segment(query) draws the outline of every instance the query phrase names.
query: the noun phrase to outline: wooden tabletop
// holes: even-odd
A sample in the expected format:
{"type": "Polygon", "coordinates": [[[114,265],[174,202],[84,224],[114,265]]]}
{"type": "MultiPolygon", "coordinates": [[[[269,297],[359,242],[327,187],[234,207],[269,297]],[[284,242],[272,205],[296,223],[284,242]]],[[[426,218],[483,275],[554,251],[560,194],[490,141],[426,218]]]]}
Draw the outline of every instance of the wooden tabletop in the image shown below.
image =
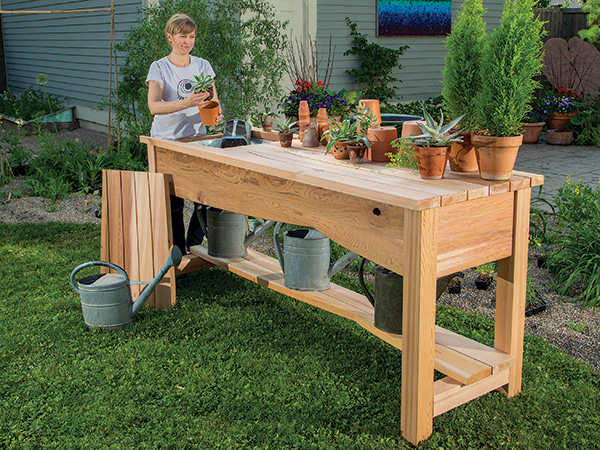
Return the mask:
{"type": "Polygon", "coordinates": [[[336,160],[332,154],[325,155],[323,146],[315,149],[303,147],[295,139],[291,148],[283,148],[275,142],[221,149],[205,146],[198,142],[189,142],[183,143],[160,140],[142,136],[141,141],[159,147],[167,142],[169,148],[177,149],[178,153],[204,158],[234,166],[305,183],[309,185],[347,192],[351,192],[369,200],[375,200],[413,210],[421,210],[443,206],[526,188],[542,185],[544,180],[542,175],[513,171],[511,178],[506,181],[487,181],[480,178],[478,172],[464,173],[452,172],[448,167],[442,180],[423,180],[417,171],[398,167],[388,168],[385,163],[373,163],[353,164],[348,160],[336,160]]]}

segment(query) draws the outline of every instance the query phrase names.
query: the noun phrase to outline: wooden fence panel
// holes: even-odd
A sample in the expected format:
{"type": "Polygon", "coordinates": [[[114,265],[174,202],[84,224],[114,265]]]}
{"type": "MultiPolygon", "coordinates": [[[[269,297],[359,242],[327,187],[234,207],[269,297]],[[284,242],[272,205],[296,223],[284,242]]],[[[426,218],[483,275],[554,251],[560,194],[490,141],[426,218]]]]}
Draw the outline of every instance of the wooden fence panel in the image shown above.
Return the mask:
{"type": "Polygon", "coordinates": [[[555,37],[562,38],[568,41],[569,39],[578,35],[579,30],[588,28],[587,20],[588,12],[584,12],[581,8],[574,8],[568,9],[555,6],[553,8],[541,9],[536,9],[536,14],[541,20],[546,22],[545,28],[548,33],[544,38],[544,42],[551,38],[555,37]]]}

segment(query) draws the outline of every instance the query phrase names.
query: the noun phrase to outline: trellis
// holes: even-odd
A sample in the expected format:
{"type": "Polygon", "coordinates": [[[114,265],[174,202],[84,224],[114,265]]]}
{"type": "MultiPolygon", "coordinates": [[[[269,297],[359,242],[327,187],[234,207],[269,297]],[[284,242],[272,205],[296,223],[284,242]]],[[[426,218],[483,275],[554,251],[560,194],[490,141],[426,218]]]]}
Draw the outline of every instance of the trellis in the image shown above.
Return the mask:
{"type": "MultiPolygon", "coordinates": [[[[116,91],[118,87],[118,75],[117,58],[115,44],[116,44],[114,14],[115,10],[114,5],[114,0],[111,0],[109,8],[76,9],[74,10],[16,10],[12,11],[0,10],[0,15],[5,14],[75,14],[98,13],[111,13],[110,26],[109,59],[109,75],[108,98],[108,146],[111,147],[111,126],[112,122],[111,117],[112,89],[112,85],[113,67],[114,67],[115,84],[115,98],[117,106],[118,104],[118,95],[116,91]]],[[[117,149],[120,149],[120,123],[117,115],[116,125],[117,145],[117,149]]]]}

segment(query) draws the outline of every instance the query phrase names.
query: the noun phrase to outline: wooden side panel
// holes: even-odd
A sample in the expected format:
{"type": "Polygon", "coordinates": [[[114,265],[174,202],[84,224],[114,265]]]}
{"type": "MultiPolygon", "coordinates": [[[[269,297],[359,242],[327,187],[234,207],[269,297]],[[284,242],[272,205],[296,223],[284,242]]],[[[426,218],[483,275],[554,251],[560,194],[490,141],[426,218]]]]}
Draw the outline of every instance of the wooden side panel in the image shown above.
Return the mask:
{"type": "Polygon", "coordinates": [[[529,229],[529,210],[531,193],[530,189],[515,191],[514,216],[514,239],[512,247],[512,256],[498,261],[498,271],[496,299],[495,348],[515,357],[515,362],[509,373],[509,382],[505,389],[507,396],[515,396],[521,392],[522,367],[523,356],[524,325],[526,294],[526,285],[529,229]]]}
{"type": "Polygon", "coordinates": [[[476,199],[465,203],[450,205],[439,208],[438,253],[438,276],[446,275],[456,271],[463,270],[485,262],[494,261],[510,256],[512,252],[512,235],[513,231],[514,195],[511,191],[503,194],[476,199]]]}
{"type": "MultiPolygon", "coordinates": [[[[136,206],[138,221],[138,228],[140,268],[140,281],[150,282],[154,277],[153,233],[151,220],[150,201],[150,196],[148,182],[148,173],[136,172],[134,176],[136,193],[136,206]]],[[[147,301],[148,306],[155,307],[155,303],[154,294],[152,294],[147,301]]]]}
{"type": "Polygon", "coordinates": [[[121,267],[124,267],[123,231],[122,196],[120,175],[118,171],[107,171],[107,183],[108,199],[108,224],[109,248],[110,262],[121,267]]]}
{"type": "MultiPolygon", "coordinates": [[[[168,259],[172,245],[172,235],[168,178],[165,174],[149,174],[149,185],[151,221],[153,236],[154,272],[156,275],[168,259]]],[[[156,288],[154,293],[155,299],[154,307],[158,309],[167,309],[174,305],[176,300],[175,279],[175,268],[171,268],[167,273],[161,282],[156,288]]]]}
{"type": "MultiPolygon", "coordinates": [[[[103,170],[102,175],[102,183],[101,226],[101,248],[100,261],[110,261],[109,229],[109,210],[108,206],[109,198],[107,186],[108,186],[108,177],[107,170],[103,170]]],[[[107,273],[108,269],[104,267],[101,267],[101,273],[107,273]]]]}
{"type": "Polygon", "coordinates": [[[405,240],[406,244],[404,285],[402,376],[401,423],[402,434],[409,441],[415,445],[431,435],[433,423],[433,389],[435,333],[435,318],[437,243],[437,209],[418,212],[407,210],[405,224],[405,240]]]}
{"type": "MultiPolygon", "coordinates": [[[[124,268],[128,274],[131,280],[140,280],[139,257],[139,244],[138,227],[136,203],[136,189],[134,179],[134,172],[126,171],[120,171],[121,180],[123,221],[123,236],[124,268]]],[[[138,285],[130,285],[133,302],[139,297],[142,288],[138,285]]]]}

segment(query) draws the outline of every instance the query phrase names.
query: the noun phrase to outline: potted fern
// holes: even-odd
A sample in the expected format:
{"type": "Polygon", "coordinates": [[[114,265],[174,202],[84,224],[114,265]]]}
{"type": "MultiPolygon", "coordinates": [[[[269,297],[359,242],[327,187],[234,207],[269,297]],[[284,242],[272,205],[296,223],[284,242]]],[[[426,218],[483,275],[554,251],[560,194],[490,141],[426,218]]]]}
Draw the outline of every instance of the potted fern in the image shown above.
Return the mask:
{"type": "Polygon", "coordinates": [[[412,141],[415,145],[414,151],[417,157],[417,164],[422,179],[442,179],[446,166],[448,149],[451,144],[463,140],[459,136],[463,130],[456,131],[452,133],[450,131],[459,123],[463,116],[457,118],[445,125],[443,123],[444,118],[443,113],[440,108],[440,123],[436,122],[428,112],[423,104],[423,111],[425,123],[417,123],[423,134],[406,138],[412,141]]]}
{"type": "Polygon", "coordinates": [[[479,132],[471,137],[476,150],[481,178],[488,180],[506,180],[510,177],[522,139],[521,128],[533,98],[534,90],[540,84],[533,78],[541,72],[543,23],[536,18],[533,9],[535,0],[506,0],[499,26],[491,35],[483,56],[481,67],[482,78],[480,91],[477,98],[475,121],[479,132]]]}
{"type": "Polygon", "coordinates": [[[218,102],[210,100],[213,96],[214,91],[213,88],[213,77],[202,72],[200,75],[195,75],[191,85],[194,93],[208,92],[209,96],[206,101],[198,106],[202,122],[206,126],[212,126],[217,124],[217,118],[219,114],[220,107],[218,102]]]}
{"type": "Polygon", "coordinates": [[[485,30],[486,25],[483,21],[482,17],[485,12],[481,0],[465,0],[458,18],[445,42],[447,51],[443,73],[444,83],[442,93],[449,117],[453,118],[465,115],[463,122],[465,130],[461,135],[464,141],[452,144],[449,151],[450,170],[461,172],[471,172],[477,170],[477,161],[475,151],[471,141],[471,131],[475,128],[474,123],[476,99],[481,86],[482,74],[480,70],[481,62],[488,37],[485,30]]]}

